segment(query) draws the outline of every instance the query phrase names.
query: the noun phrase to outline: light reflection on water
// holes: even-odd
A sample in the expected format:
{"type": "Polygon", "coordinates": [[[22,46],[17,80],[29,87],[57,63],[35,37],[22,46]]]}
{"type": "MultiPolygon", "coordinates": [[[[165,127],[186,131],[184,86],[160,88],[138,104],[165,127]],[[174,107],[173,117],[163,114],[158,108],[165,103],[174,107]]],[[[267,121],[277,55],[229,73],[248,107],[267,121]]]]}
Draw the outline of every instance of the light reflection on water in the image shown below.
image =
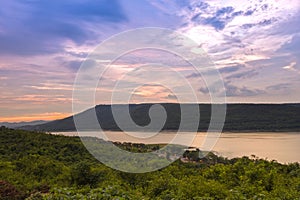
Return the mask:
{"type": "MultiPolygon", "coordinates": [[[[282,163],[300,162],[300,133],[288,133],[266,132],[257,132],[255,133],[223,133],[212,150],[218,154],[229,158],[247,156],[255,155],[260,158],[271,160],[276,160],[282,163]]],[[[162,132],[152,137],[145,137],[150,133],[142,132],[136,133],[133,135],[140,135],[141,138],[134,137],[123,132],[105,131],[105,135],[95,132],[89,131],[91,132],[81,132],[81,136],[89,136],[101,138],[106,140],[122,142],[153,144],[170,143],[174,137],[176,132],[169,131],[167,132],[162,132]]],[[[195,137],[191,146],[197,147],[201,148],[207,134],[199,132],[195,137]]],[[[189,141],[191,137],[194,137],[193,133],[184,132],[186,133],[179,133],[185,135],[187,139],[179,142],[179,144],[186,145],[186,142],[189,141]]],[[[77,132],[55,132],[54,134],[59,134],[67,136],[78,136],[77,132]]],[[[209,135],[210,137],[214,137],[213,135],[209,135]]]]}

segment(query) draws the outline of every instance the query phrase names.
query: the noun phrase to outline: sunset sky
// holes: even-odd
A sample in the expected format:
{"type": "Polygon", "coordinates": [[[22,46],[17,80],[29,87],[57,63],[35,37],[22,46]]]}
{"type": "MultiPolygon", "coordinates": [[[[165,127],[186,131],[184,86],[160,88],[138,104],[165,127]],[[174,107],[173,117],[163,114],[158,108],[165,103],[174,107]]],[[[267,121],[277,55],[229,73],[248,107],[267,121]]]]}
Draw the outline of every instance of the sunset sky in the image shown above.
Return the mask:
{"type": "MultiPolygon", "coordinates": [[[[194,0],[187,1],[175,0],[119,0],[48,0],[11,0],[1,2],[0,13],[0,88],[1,92],[0,107],[0,121],[16,122],[21,121],[44,120],[51,120],[65,117],[72,113],[72,93],[74,80],[77,72],[87,55],[97,47],[101,42],[118,33],[135,28],[152,27],[159,27],[175,30],[191,38],[208,54],[223,78],[227,98],[227,102],[276,103],[300,102],[300,0],[294,0],[194,0]]],[[[118,78],[118,73],[124,69],[133,68],[148,58],[159,57],[168,58],[169,63],[176,63],[176,67],[192,83],[198,87],[199,96],[206,96],[207,92],[201,80],[176,59],[148,50],[133,53],[122,61],[114,63],[115,68],[114,73],[107,74],[108,85],[118,78]]],[[[132,102],[174,102],[173,93],[162,86],[149,84],[136,89],[132,102]]],[[[104,95],[111,87],[98,88],[104,95]]],[[[110,102],[100,99],[97,103],[105,104],[110,102]]],[[[202,102],[207,102],[204,97],[202,102]]]]}

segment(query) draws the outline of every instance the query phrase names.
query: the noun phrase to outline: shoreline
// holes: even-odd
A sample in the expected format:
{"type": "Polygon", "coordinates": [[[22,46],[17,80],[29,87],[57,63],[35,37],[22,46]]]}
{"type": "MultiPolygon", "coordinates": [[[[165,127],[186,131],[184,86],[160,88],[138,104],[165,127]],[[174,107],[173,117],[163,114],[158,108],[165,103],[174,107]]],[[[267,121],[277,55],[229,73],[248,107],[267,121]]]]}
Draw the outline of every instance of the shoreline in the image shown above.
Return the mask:
{"type": "MultiPolygon", "coordinates": [[[[299,156],[294,152],[299,152],[300,148],[299,146],[300,138],[299,132],[264,132],[260,133],[256,132],[239,133],[233,132],[226,132],[222,133],[217,137],[210,137],[204,132],[199,132],[196,134],[192,134],[191,132],[187,132],[187,137],[181,137],[184,139],[179,141],[178,145],[183,145],[187,147],[194,147],[204,151],[208,149],[203,149],[203,143],[207,138],[212,140],[212,145],[209,151],[221,156],[228,158],[232,158],[255,155],[260,158],[270,160],[275,160],[281,163],[291,163],[295,162],[300,163],[299,156]],[[190,140],[190,136],[195,137],[190,140]]],[[[142,144],[156,144],[161,145],[166,144],[170,144],[174,137],[170,131],[166,132],[161,132],[154,137],[144,138],[138,138],[137,134],[135,138],[128,134],[123,134],[119,131],[107,131],[101,134],[96,132],[85,132],[80,136],[74,132],[49,132],[49,134],[56,135],[60,135],[70,137],[86,137],[102,139],[102,140],[107,141],[123,143],[142,144]]],[[[175,145],[175,142],[171,143],[175,145]]]]}
{"type": "MultiPolygon", "coordinates": [[[[298,131],[293,130],[289,131],[275,130],[277,131],[261,131],[259,130],[255,131],[249,130],[245,130],[243,131],[222,131],[221,134],[229,134],[227,133],[234,134],[238,134],[257,133],[275,133],[275,134],[279,133],[296,134],[300,134],[300,130],[298,131]]],[[[117,132],[115,133],[125,132],[121,130],[82,130],[81,132],[117,132]]],[[[75,130],[71,130],[65,131],[61,130],[63,131],[42,131],[40,132],[53,133],[58,133],[62,132],[67,133],[75,132],[79,132],[79,131],[75,130]]],[[[175,130],[163,130],[158,133],[173,133],[178,132],[175,130]]],[[[194,131],[187,131],[186,132],[185,130],[180,132],[184,133],[194,133],[194,131]]],[[[127,132],[138,133],[136,132],[141,132],[143,131],[125,131],[127,132]]],[[[197,131],[197,133],[207,133],[207,131],[197,131]]],[[[145,133],[152,133],[154,132],[148,131],[143,132],[145,133]]],[[[210,133],[218,133],[220,132],[215,132],[211,131],[210,133]]]]}

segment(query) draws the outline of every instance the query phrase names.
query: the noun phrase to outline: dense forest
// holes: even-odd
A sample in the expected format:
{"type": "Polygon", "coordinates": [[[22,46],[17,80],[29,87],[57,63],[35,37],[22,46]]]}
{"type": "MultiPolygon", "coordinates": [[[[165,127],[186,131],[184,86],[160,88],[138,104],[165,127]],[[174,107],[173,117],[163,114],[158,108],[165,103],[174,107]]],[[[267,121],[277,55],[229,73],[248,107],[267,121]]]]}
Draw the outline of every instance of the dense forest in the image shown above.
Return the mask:
{"type": "MultiPolygon", "coordinates": [[[[283,132],[296,131],[300,131],[300,104],[226,104],[226,119],[224,125],[223,131],[238,131],[243,132],[247,131],[258,132],[267,131],[274,132],[278,131],[283,132]]],[[[192,105],[193,107],[199,107],[200,120],[198,126],[198,131],[206,131],[210,125],[212,105],[210,104],[185,104],[161,103],[167,114],[167,118],[162,130],[178,130],[181,120],[181,108],[186,109],[192,105]]],[[[99,105],[94,108],[92,108],[76,115],[79,118],[86,122],[81,126],[87,130],[98,130],[98,123],[94,124],[90,119],[93,115],[92,112],[95,111],[102,129],[119,131],[120,129],[113,117],[111,105],[99,105]]],[[[24,126],[20,129],[30,130],[47,131],[76,131],[73,116],[63,119],[32,126],[24,126]]],[[[141,126],[147,125],[150,123],[149,110],[153,104],[132,104],[128,105],[117,105],[120,113],[126,111],[127,106],[129,106],[129,111],[132,118],[135,123],[141,126]]],[[[188,131],[192,125],[187,124],[182,130],[188,131]]],[[[123,127],[123,130],[135,131],[137,130],[132,130],[132,127],[123,127]]],[[[194,116],[187,116],[193,119],[198,119],[194,116]]],[[[215,107],[217,110],[220,104],[216,104],[215,107]]]]}
{"type": "MultiPolygon", "coordinates": [[[[160,170],[149,173],[132,174],[114,170],[105,166],[95,159],[86,149],[78,137],[70,137],[46,134],[47,133],[11,129],[0,127],[0,200],[36,199],[54,199],[58,200],[67,199],[184,199],[300,199],[300,163],[281,164],[275,161],[267,161],[254,156],[250,158],[246,157],[231,159],[222,158],[210,153],[204,158],[200,159],[196,154],[202,152],[188,152],[184,153],[185,161],[179,159],[169,166],[160,170]]],[[[131,151],[142,152],[160,148],[160,145],[122,144],[118,143],[118,147],[131,151]]]]}

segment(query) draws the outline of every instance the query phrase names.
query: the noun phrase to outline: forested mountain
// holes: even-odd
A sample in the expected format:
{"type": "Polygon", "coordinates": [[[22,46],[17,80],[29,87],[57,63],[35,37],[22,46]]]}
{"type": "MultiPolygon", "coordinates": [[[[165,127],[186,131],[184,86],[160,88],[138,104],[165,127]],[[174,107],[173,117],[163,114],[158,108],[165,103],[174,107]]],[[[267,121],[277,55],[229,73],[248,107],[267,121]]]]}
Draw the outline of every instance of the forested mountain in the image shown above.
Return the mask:
{"type": "MultiPolygon", "coordinates": [[[[228,104],[227,106],[226,119],[223,131],[300,131],[300,104],[228,104]]],[[[88,119],[93,109],[95,110],[102,129],[109,130],[120,130],[113,117],[112,112],[111,105],[99,105],[95,107],[78,114],[78,117],[83,119],[88,119]]],[[[31,126],[24,126],[20,129],[30,130],[51,131],[72,131],[76,130],[74,124],[73,115],[64,119],[53,121],[43,124],[31,126]]],[[[180,110],[180,106],[185,107],[191,106],[191,104],[161,104],[165,109],[167,113],[167,119],[163,129],[166,130],[175,130],[179,127],[181,115],[180,110]]],[[[129,105],[131,118],[139,125],[144,126],[150,123],[149,112],[149,108],[154,104],[134,104],[129,105]]],[[[203,131],[207,130],[211,117],[211,104],[199,104],[200,116],[200,120],[198,128],[199,131],[203,131]]],[[[84,129],[89,130],[97,129],[96,125],[87,120],[84,126],[84,129]]],[[[189,124],[185,125],[185,130],[189,132],[189,124]]],[[[126,105],[119,105],[120,109],[124,109],[126,105]]],[[[127,129],[134,131],[131,127],[127,129]]],[[[194,116],[190,115],[191,120],[194,116]]]]}

